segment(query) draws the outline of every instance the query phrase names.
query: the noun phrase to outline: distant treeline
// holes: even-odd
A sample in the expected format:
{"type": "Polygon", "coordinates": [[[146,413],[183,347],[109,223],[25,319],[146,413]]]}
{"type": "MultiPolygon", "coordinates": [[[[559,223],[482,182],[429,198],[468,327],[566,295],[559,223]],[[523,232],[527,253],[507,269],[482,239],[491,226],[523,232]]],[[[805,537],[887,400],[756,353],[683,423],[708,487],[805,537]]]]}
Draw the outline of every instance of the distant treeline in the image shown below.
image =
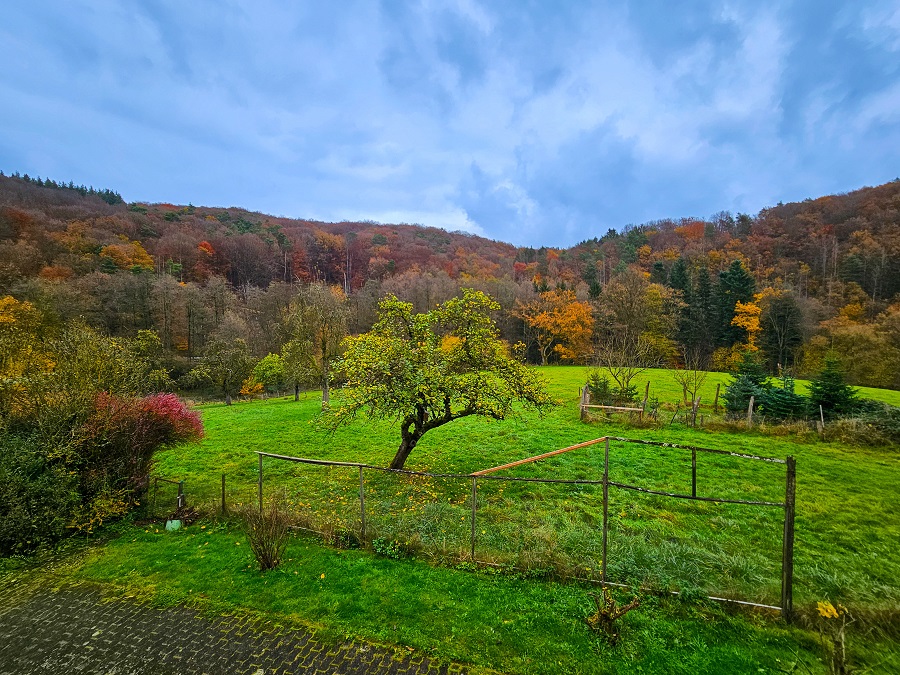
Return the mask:
{"type": "MultiPolygon", "coordinates": [[[[30,177],[27,173],[20,175],[19,172],[14,172],[11,177],[31,183],[38,186],[55,189],[71,190],[78,193],[82,196],[93,195],[99,196],[102,200],[111,205],[125,203],[122,197],[118,192],[107,189],[97,190],[92,186],[88,187],[82,185],[75,185],[73,181],[66,182],[58,182],[49,178],[43,180],[39,177],[30,177]]],[[[0,169],[0,176],[4,176],[4,172],[0,169]]]]}

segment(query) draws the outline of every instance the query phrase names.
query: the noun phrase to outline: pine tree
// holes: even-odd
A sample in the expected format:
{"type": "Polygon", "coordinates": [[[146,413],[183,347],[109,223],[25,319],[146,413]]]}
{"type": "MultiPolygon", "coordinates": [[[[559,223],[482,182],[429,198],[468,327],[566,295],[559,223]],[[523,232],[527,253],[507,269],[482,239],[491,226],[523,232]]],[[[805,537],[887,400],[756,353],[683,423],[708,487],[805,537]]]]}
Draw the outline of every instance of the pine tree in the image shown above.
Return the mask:
{"type": "Polygon", "coordinates": [[[859,405],[858,393],[856,389],[847,384],[838,359],[834,355],[830,355],[825,358],[825,363],[822,371],[814,377],[809,386],[809,397],[815,412],[821,405],[824,416],[828,419],[833,419],[840,416],[854,413],[859,405]]]}
{"type": "Polygon", "coordinates": [[[707,267],[703,267],[697,272],[696,285],[691,301],[690,316],[694,333],[694,342],[699,352],[707,357],[711,355],[715,347],[716,313],[713,298],[713,288],[707,267]]]}
{"type": "Polygon", "coordinates": [[[735,372],[731,374],[732,380],[725,386],[724,398],[727,417],[736,418],[745,414],[749,406],[751,397],[755,397],[754,408],[758,407],[761,397],[769,390],[768,375],[754,352],[744,352],[735,372]]]}
{"type": "Polygon", "coordinates": [[[734,260],[728,269],[719,274],[719,282],[716,295],[718,315],[718,332],[717,341],[720,346],[728,347],[746,340],[746,329],[731,324],[735,315],[735,307],[738,302],[749,303],[753,298],[755,287],[755,282],[753,278],[744,268],[740,260],[734,260]]]}
{"type": "Polygon", "coordinates": [[[794,378],[786,374],[781,377],[781,387],[773,387],[760,395],[760,408],[768,420],[779,422],[804,419],[808,416],[810,402],[808,398],[795,392],[794,378]]]}

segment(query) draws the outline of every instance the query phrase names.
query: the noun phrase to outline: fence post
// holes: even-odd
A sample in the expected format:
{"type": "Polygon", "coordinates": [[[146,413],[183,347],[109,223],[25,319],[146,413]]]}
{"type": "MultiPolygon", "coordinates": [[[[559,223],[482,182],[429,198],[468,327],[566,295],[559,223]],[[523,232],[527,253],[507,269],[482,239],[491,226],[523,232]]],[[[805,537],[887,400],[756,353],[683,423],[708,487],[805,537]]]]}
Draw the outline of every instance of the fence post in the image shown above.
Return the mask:
{"type": "Polygon", "coordinates": [[[604,461],[603,486],[603,511],[602,554],[601,580],[604,585],[607,579],[608,523],[608,510],[609,502],[608,493],[609,471],[609,438],[605,439],[604,461]]]}
{"type": "Polygon", "coordinates": [[[793,580],[793,561],[795,506],[796,478],[796,464],[793,456],[789,456],[785,459],[787,464],[786,475],[786,486],[783,546],[781,603],[782,615],[786,622],[791,623],[793,618],[792,586],[793,580]]]}
{"type": "Polygon", "coordinates": [[[260,453],[258,453],[258,498],[259,510],[261,514],[263,510],[263,455],[260,453]]]}
{"type": "Polygon", "coordinates": [[[717,382],[716,392],[714,402],[714,411],[717,415],[718,411],[718,402],[721,384],[717,382]]]}
{"type": "Polygon", "coordinates": [[[471,560],[475,563],[475,548],[476,526],[477,491],[477,477],[473,476],[472,481],[472,500],[471,523],[471,560]]]}
{"type": "Polygon", "coordinates": [[[692,497],[697,497],[697,472],[696,449],[692,448],[691,452],[692,454],[691,460],[692,466],[692,492],[691,490],[692,497]]]}
{"type": "Polygon", "coordinates": [[[226,476],[223,472],[221,479],[221,510],[223,517],[226,513],[226,476]]]}
{"type": "Polygon", "coordinates": [[[181,479],[178,483],[178,491],[176,503],[178,512],[184,508],[185,504],[184,487],[184,481],[181,479]]]}
{"type": "Polygon", "coordinates": [[[364,493],[363,466],[359,466],[359,490],[360,504],[361,526],[360,545],[364,546],[366,538],[365,498],[364,493]]]}
{"type": "Polygon", "coordinates": [[[751,395],[748,407],[747,418],[747,424],[748,428],[752,426],[752,421],[753,409],[755,402],[755,396],[751,395]]]}

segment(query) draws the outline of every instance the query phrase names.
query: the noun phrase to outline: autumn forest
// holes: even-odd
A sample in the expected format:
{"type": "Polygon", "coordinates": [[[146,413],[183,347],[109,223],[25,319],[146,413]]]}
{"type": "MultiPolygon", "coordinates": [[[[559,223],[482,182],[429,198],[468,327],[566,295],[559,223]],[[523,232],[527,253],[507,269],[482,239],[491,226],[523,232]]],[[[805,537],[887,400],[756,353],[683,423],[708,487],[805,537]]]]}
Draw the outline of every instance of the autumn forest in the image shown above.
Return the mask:
{"type": "Polygon", "coordinates": [[[386,225],[369,222],[326,223],[269,216],[240,209],[123,202],[118,192],[17,175],[0,177],[0,296],[34,307],[46,327],[78,322],[109,336],[132,338],[152,330],[160,341],[159,364],[177,383],[221,336],[242,336],[253,359],[280,353],[291,338],[291,315],[300,291],[321,284],[343,304],[346,333],[366,332],[375,321],[378,301],[388,293],[412,303],[417,312],[427,311],[469,287],[486,292],[501,305],[495,318],[505,341],[531,363],[596,363],[607,349],[637,353],[643,365],[729,370],[747,349],[759,354],[769,372],[803,376],[820,371],[827,353],[838,354],[849,383],[900,389],[900,182],[763,209],[758,215],[719,213],[707,219],[665,219],[601,233],[584,231],[585,241],[567,249],[517,247],[464,233],[406,224],[386,225]]]}

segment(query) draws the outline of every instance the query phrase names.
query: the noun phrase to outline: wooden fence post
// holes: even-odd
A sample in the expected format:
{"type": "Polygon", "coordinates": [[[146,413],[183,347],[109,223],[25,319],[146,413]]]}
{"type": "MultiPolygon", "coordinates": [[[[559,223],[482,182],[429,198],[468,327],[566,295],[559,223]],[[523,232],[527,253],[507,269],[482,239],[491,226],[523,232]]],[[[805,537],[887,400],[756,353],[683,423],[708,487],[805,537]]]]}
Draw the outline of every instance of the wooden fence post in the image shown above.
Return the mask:
{"type": "Polygon", "coordinates": [[[471,522],[471,558],[472,562],[475,562],[475,548],[476,526],[477,493],[477,477],[472,477],[472,499],[471,522]]]}
{"type": "Polygon", "coordinates": [[[602,555],[601,578],[602,583],[605,584],[607,579],[608,532],[608,518],[609,496],[608,488],[609,478],[609,439],[605,438],[603,486],[603,508],[602,555]]]}
{"type": "Polygon", "coordinates": [[[720,392],[720,388],[721,384],[717,382],[716,392],[714,402],[714,411],[717,415],[718,411],[718,401],[720,392]]]}
{"type": "Polygon", "coordinates": [[[795,503],[796,481],[796,464],[793,456],[789,456],[785,459],[787,464],[786,475],[786,488],[783,544],[782,577],[781,599],[782,615],[787,623],[792,622],[793,616],[792,588],[793,580],[793,566],[795,503]]]}
{"type": "Polygon", "coordinates": [[[752,395],[750,398],[747,415],[747,424],[748,428],[752,426],[752,422],[753,410],[755,402],[755,396],[752,395]]]}
{"type": "Polygon", "coordinates": [[[359,468],[359,492],[360,504],[361,526],[360,545],[364,547],[366,538],[366,528],[365,505],[364,487],[363,468],[361,465],[359,468]]]}
{"type": "Polygon", "coordinates": [[[643,402],[642,407],[645,411],[648,401],[649,397],[650,381],[648,381],[645,388],[645,395],[643,399],[643,402]]]}

